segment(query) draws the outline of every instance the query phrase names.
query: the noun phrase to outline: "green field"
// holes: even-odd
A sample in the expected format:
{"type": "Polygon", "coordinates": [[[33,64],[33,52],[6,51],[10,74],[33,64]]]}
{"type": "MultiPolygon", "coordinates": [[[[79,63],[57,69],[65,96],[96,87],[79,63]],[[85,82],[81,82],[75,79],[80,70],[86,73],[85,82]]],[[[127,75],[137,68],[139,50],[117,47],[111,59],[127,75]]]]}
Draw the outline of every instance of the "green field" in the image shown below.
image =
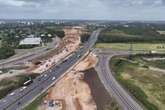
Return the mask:
{"type": "Polygon", "coordinates": [[[104,35],[107,36],[116,36],[129,37],[138,37],[135,35],[131,35],[119,30],[115,29],[108,32],[105,32],[104,35]]]}
{"type": "MultiPolygon", "coordinates": [[[[113,70],[116,74],[115,75],[116,78],[123,86],[125,88],[148,110],[164,110],[165,108],[165,73],[160,72],[158,71],[154,71],[150,69],[149,70],[149,66],[153,66],[154,61],[150,62],[147,62],[143,60],[143,59],[139,57],[136,57],[131,59],[123,58],[114,58],[110,63],[113,70]]],[[[160,65],[156,60],[156,64],[155,67],[159,67],[160,65]]]]}
{"type": "Polygon", "coordinates": [[[100,43],[164,43],[165,41],[165,35],[162,30],[161,32],[159,31],[158,33],[157,31],[150,28],[136,27],[131,27],[127,28],[123,27],[115,27],[111,28],[108,28],[102,31],[99,36],[97,42],[100,43]]]}
{"type": "Polygon", "coordinates": [[[97,43],[95,47],[98,48],[109,48],[113,50],[127,50],[125,51],[130,50],[131,46],[132,48],[132,50],[135,51],[153,51],[164,52],[165,50],[165,44],[161,43],[154,43],[156,44],[148,43],[136,43],[132,44],[132,47],[131,44],[127,43],[97,43]]]}

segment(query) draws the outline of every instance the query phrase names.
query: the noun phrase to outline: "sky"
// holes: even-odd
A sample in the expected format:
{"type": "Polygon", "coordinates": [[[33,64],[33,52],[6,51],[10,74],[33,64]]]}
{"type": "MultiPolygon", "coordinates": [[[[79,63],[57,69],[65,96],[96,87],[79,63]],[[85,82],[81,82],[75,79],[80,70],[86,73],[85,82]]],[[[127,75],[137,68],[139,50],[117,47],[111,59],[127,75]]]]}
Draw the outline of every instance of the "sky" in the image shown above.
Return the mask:
{"type": "Polygon", "coordinates": [[[165,0],[0,0],[0,18],[3,19],[77,19],[96,20],[165,20],[165,0]]]}

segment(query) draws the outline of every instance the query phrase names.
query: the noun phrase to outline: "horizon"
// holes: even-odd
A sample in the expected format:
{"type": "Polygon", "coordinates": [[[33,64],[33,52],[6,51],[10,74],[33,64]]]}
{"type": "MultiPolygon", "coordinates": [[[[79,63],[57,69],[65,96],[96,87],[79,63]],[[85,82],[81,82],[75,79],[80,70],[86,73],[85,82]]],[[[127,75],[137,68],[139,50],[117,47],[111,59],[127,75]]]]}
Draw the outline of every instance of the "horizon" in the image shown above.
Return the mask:
{"type": "Polygon", "coordinates": [[[165,9],[165,0],[114,0],[116,1],[108,0],[89,0],[91,1],[86,0],[82,1],[78,0],[46,0],[48,1],[42,0],[27,0],[29,1],[23,0],[0,0],[0,18],[3,19],[69,19],[96,20],[123,20],[144,21],[164,21],[165,19],[164,11],[165,9]]]}
{"type": "Polygon", "coordinates": [[[165,20],[110,20],[106,19],[108,20],[104,19],[52,19],[46,18],[46,19],[32,18],[18,18],[20,19],[14,18],[0,18],[0,21],[5,20],[53,20],[57,21],[55,20],[69,21],[102,21],[113,22],[117,21],[118,22],[165,22],[165,20]]]}

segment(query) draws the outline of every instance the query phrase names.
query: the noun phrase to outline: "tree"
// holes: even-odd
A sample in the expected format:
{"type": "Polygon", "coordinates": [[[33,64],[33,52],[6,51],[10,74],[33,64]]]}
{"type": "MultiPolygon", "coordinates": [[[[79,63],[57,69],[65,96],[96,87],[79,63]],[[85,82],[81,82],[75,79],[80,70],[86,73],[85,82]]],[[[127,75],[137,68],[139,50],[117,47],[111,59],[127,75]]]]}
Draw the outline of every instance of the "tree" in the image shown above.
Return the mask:
{"type": "Polygon", "coordinates": [[[5,47],[16,47],[19,43],[19,39],[15,37],[17,36],[13,33],[8,33],[2,36],[2,46],[5,47]]]}
{"type": "Polygon", "coordinates": [[[4,59],[8,58],[13,55],[15,54],[15,52],[13,48],[9,47],[1,47],[0,50],[0,59],[4,59]]]}

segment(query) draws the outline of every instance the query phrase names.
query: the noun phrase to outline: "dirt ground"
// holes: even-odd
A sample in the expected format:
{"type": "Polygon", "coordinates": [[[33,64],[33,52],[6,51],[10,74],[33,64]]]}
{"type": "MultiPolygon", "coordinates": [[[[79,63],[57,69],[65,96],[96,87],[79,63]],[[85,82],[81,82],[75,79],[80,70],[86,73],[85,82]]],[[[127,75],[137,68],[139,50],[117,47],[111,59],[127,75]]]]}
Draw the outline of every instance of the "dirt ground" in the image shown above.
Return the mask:
{"type": "MultiPolygon", "coordinates": [[[[65,105],[64,110],[95,110],[97,109],[96,104],[92,97],[90,88],[87,83],[83,80],[84,78],[84,73],[81,71],[84,71],[94,67],[96,63],[95,56],[94,57],[91,53],[88,57],[83,60],[69,72],[48,91],[48,96],[44,99],[47,100],[59,100],[59,99],[64,101],[65,103],[65,105]]],[[[48,105],[42,105],[42,107],[39,107],[39,110],[49,110],[47,106],[48,105]]],[[[52,109],[53,110],[56,108],[52,109]]]]}
{"type": "Polygon", "coordinates": [[[115,101],[110,95],[107,91],[104,86],[101,82],[97,74],[97,73],[94,68],[90,68],[92,69],[89,69],[85,71],[84,70],[85,75],[84,79],[87,83],[89,86],[91,90],[92,95],[95,101],[97,106],[97,110],[120,110],[120,109],[116,102],[115,101]]]}
{"type": "Polygon", "coordinates": [[[65,36],[62,40],[58,46],[56,51],[51,53],[47,56],[46,55],[43,61],[42,59],[42,63],[36,66],[32,65],[31,66],[27,71],[31,73],[42,73],[47,70],[54,64],[58,63],[61,60],[74,52],[79,46],[81,42],[80,39],[81,30],[79,29],[77,29],[73,27],[72,28],[70,27],[71,28],[66,28],[64,29],[65,35],[65,36]]]}
{"type": "Polygon", "coordinates": [[[46,54],[48,55],[43,57],[45,58],[40,59],[39,57],[38,61],[36,58],[35,62],[36,61],[42,62],[40,64],[36,65],[35,65],[33,61],[31,62],[26,63],[26,67],[27,66],[30,68],[19,70],[12,70],[13,72],[12,74],[8,73],[9,74],[0,74],[0,80],[3,79],[13,77],[19,75],[28,74],[26,73],[30,74],[37,73],[37,74],[39,73],[40,74],[49,69],[52,65],[57,63],[61,60],[65,58],[76,50],[79,46],[81,42],[80,39],[81,29],[79,29],[75,27],[68,27],[70,28],[66,28],[64,29],[65,35],[65,37],[59,42],[58,47],[56,47],[55,51],[51,51],[53,52],[46,54]]]}

